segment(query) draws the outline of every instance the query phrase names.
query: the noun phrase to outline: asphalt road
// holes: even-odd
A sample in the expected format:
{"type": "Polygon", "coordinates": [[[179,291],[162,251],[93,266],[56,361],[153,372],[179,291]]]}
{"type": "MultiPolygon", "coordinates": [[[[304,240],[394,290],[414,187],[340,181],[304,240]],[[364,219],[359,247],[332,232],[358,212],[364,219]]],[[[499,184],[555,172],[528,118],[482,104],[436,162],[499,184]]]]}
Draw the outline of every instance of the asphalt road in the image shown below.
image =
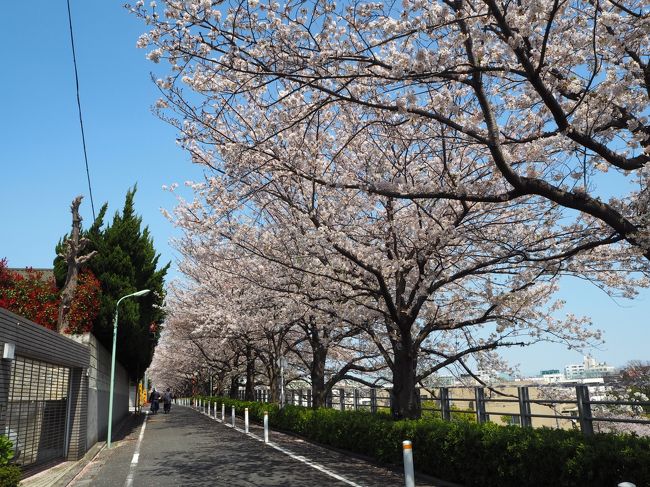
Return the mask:
{"type": "MultiPolygon", "coordinates": [[[[395,487],[404,485],[403,477],[399,473],[348,455],[315,445],[291,436],[273,432],[270,439],[275,448],[260,441],[262,434],[261,426],[251,425],[251,435],[224,425],[207,416],[189,408],[175,405],[169,415],[160,413],[148,417],[142,434],[142,420],[134,420],[114,443],[112,450],[104,449],[69,485],[75,487],[95,486],[99,487],[198,486],[263,486],[292,487],[318,486],[337,487],[351,486],[395,487]],[[135,454],[139,445],[139,455],[135,454]]],[[[418,479],[418,487],[434,486],[430,483],[418,479]]],[[[238,418],[238,427],[243,428],[242,421],[238,418]]]]}

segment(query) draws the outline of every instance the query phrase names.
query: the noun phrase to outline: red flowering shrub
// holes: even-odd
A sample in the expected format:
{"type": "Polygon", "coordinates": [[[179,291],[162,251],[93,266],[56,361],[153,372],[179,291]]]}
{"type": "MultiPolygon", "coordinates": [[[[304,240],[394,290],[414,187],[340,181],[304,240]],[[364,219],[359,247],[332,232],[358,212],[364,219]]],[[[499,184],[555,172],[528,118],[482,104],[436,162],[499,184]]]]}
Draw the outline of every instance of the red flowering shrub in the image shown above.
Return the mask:
{"type": "Polygon", "coordinates": [[[99,281],[89,269],[84,269],[80,272],[78,283],[68,316],[68,325],[64,332],[71,334],[78,334],[91,331],[93,322],[98,315],[100,306],[101,285],[99,281]]]}
{"type": "MultiPolygon", "coordinates": [[[[45,279],[41,273],[30,268],[26,269],[24,274],[9,270],[6,259],[0,259],[0,306],[49,329],[56,330],[57,321],[60,302],[60,291],[56,286],[54,278],[45,279]]],[[[80,273],[78,284],[68,317],[69,325],[64,332],[72,334],[83,333],[91,330],[93,321],[99,312],[101,288],[100,283],[90,270],[85,269],[80,273]]]]}
{"type": "Polygon", "coordinates": [[[52,330],[56,330],[57,317],[60,300],[58,290],[53,279],[44,279],[42,273],[27,267],[24,275],[8,269],[6,259],[0,259],[0,306],[52,330]]]}

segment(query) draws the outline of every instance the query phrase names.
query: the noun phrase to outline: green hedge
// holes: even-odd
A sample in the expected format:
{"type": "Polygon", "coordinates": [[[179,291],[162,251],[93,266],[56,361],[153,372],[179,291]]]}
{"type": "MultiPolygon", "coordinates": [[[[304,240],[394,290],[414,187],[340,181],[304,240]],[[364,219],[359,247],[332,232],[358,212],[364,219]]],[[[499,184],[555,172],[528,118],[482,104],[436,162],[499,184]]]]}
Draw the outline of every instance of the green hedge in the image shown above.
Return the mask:
{"type": "Polygon", "coordinates": [[[21,471],[18,467],[10,465],[0,466],[0,487],[15,487],[19,484],[21,477],[21,471]]]}
{"type": "Polygon", "coordinates": [[[470,487],[511,486],[545,487],[549,486],[566,487],[612,487],[623,481],[631,482],[639,486],[650,486],[650,438],[642,438],[631,435],[597,434],[590,438],[584,438],[580,432],[543,428],[521,428],[517,426],[503,426],[491,423],[481,424],[468,421],[445,421],[430,419],[393,421],[389,415],[357,411],[341,411],[330,409],[312,409],[287,405],[282,411],[274,404],[241,401],[225,398],[201,398],[216,403],[218,408],[225,403],[228,415],[233,404],[240,416],[246,406],[252,421],[261,421],[265,410],[269,412],[270,427],[296,433],[319,443],[369,456],[381,462],[398,465],[402,463],[402,441],[407,439],[413,442],[414,463],[417,470],[435,477],[470,487]]]}

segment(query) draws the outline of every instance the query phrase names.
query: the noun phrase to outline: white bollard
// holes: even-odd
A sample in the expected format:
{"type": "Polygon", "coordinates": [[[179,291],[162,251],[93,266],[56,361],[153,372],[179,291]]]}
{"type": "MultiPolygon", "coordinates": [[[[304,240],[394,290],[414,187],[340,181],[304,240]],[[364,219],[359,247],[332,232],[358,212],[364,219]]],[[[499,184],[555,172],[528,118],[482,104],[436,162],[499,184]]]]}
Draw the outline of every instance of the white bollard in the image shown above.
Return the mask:
{"type": "Polygon", "coordinates": [[[636,487],[636,485],[630,482],[623,482],[618,484],[618,487],[636,487]]]}
{"type": "Polygon", "coordinates": [[[403,442],[403,458],[405,478],[405,483],[406,487],[415,487],[414,476],[413,458],[412,449],[412,442],[407,440],[403,442]]]}
{"type": "Polygon", "coordinates": [[[222,407],[221,418],[222,422],[226,423],[225,422],[225,405],[226,404],[222,403],[222,407]]]}
{"type": "Polygon", "coordinates": [[[214,420],[217,420],[217,404],[215,401],[214,406],[214,420]]]}
{"type": "Polygon", "coordinates": [[[248,408],[245,408],[244,412],[245,424],[245,433],[249,434],[249,415],[248,417],[249,412],[248,408]]]}
{"type": "Polygon", "coordinates": [[[268,419],[268,411],[265,411],[264,414],[264,442],[267,443],[268,443],[269,439],[269,435],[268,424],[269,420],[268,419]]]}
{"type": "Polygon", "coordinates": [[[234,429],[235,425],[235,408],[236,407],[232,406],[231,411],[232,426],[234,429]]]}

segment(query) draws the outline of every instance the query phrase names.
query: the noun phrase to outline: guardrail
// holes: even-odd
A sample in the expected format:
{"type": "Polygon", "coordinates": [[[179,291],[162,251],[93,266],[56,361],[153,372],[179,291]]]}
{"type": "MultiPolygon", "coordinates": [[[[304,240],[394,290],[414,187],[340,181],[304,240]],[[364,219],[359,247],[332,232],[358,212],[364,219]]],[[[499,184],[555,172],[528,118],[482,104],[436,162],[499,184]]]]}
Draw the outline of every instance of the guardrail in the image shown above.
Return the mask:
{"type": "MultiPolygon", "coordinates": [[[[433,394],[420,396],[423,414],[434,413],[445,420],[452,420],[454,416],[473,415],[478,423],[490,422],[494,416],[498,416],[503,422],[528,427],[544,425],[550,427],[579,427],[585,436],[593,435],[596,426],[600,427],[600,423],[611,423],[645,425],[650,425],[650,418],[642,414],[628,417],[615,417],[603,415],[610,407],[621,407],[640,408],[650,412],[650,401],[600,400],[592,400],[587,385],[576,385],[575,390],[575,399],[547,398],[531,398],[530,389],[540,389],[522,385],[516,388],[516,394],[500,393],[493,388],[476,387],[472,388],[455,388],[443,387],[433,390],[433,394]],[[538,421],[535,425],[533,419],[544,420],[555,420],[555,424],[538,421]],[[493,405],[503,405],[500,411],[495,411],[493,405]],[[558,406],[563,408],[562,414],[557,414],[558,406]],[[487,397],[486,390],[492,395],[497,397],[487,397]]],[[[382,410],[389,411],[391,407],[390,389],[335,388],[326,398],[326,407],[342,410],[368,410],[374,413],[382,410]]],[[[311,389],[285,389],[286,404],[312,407],[311,389]]],[[[269,402],[268,392],[264,390],[255,390],[255,400],[259,402],[269,402]]],[[[239,390],[238,399],[244,399],[244,392],[239,390]]]]}

